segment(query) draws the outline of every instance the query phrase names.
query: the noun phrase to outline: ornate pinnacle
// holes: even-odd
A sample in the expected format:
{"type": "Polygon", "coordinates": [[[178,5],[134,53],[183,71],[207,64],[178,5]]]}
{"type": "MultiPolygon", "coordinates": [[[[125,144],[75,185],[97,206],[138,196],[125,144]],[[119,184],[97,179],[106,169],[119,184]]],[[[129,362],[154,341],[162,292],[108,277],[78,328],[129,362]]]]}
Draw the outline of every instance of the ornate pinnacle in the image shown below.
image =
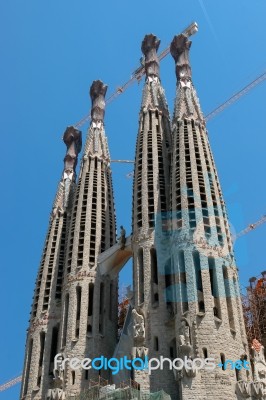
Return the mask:
{"type": "Polygon", "coordinates": [[[158,50],[160,44],[160,40],[155,36],[152,34],[150,34],[145,36],[143,41],[142,44],[141,49],[145,57],[145,66],[146,76],[155,76],[159,77],[159,62],[157,54],[157,50],[158,50]]]}
{"type": "Polygon", "coordinates": [[[82,145],[81,131],[78,130],[72,126],[66,128],[66,130],[63,136],[64,143],[66,144],[67,148],[67,152],[65,157],[64,160],[65,165],[64,166],[64,173],[71,176],[72,177],[75,172],[75,170],[77,163],[77,157],[79,152],[80,152],[82,145]]]}
{"type": "Polygon", "coordinates": [[[90,95],[92,103],[91,116],[92,121],[103,121],[105,112],[105,97],[107,89],[107,85],[105,85],[102,81],[98,80],[97,81],[93,81],[93,82],[90,89],[90,95]]]}
{"type": "Polygon", "coordinates": [[[183,34],[178,35],[174,37],[174,38],[170,46],[170,51],[175,61],[176,65],[176,75],[178,80],[191,80],[191,70],[189,58],[189,50],[191,46],[191,41],[189,41],[187,36],[183,34]]]}

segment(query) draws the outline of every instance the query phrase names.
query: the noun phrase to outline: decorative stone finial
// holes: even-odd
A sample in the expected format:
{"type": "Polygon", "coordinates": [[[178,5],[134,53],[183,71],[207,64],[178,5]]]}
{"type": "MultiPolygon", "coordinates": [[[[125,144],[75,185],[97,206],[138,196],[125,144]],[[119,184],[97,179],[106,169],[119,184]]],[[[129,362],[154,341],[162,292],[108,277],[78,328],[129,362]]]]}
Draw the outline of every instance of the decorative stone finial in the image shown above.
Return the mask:
{"type": "Polygon", "coordinates": [[[146,76],[155,76],[159,77],[159,62],[157,52],[158,49],[160,44],[160,40],[155,36],[152,34],[150,34],[145,36],[143,41],[142,44],[141,49],[145,57],[145,66],[146,76]]]}
{"type": "Polygon", "coordinates": [[[176,65],[176,75],[178,80],[191,79],[191,70],[189,58],[189,50],[191,46],[192,41],[189,41],[187,36],[183,34],[178,35],[174,37],[174,38],[170,46],[170,51],[175,61],[176,65]]]}
{"type": "Polygon", "coordinates": [[[66,144],[67,148],[67,152],[65,157],[64,160],[65,165],[64,168],[65,173],[74,173],[77,163],[77,157],[79,152],[81,151],[82,143],[81,131],[80,131],[72,126],[66,128],[66,130],[63,136],[64,143],[66,144]]]}
{"type": "Polygon", "coordinates": [[[92,103],[91,116],[92,121],[103,121],[105,112],[105,97],[107,89],[107,85],[105,85],[102,81],[98,80],[97,81],[93,81],[93,82],[90,89],[90,95],[92,103]]]}

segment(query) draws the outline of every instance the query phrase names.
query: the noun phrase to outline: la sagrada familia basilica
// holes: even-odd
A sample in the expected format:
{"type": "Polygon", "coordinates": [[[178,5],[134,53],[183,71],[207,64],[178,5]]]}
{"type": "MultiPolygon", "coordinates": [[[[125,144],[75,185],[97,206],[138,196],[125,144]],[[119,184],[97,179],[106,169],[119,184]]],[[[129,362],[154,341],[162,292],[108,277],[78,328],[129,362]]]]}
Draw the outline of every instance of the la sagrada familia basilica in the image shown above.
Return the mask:
{"type": "Polygon", "coordinates": [[[164,393],[165,398],[177,400],[219,400],[266,399],[266,366],[263,347],[256,339],[251,353],[248,347],[240,294],[238,272],[233,249],[226,208],[209,140],[205,121],[193,82],[189,57],[191,42],[187,33],[174,37],[170,47],[177,80],[173,117],[170,116],[161,78],[157,52],[161,40],[150,34],[145,36],[141,46],[146,77],[143,89],[136,142],[132,210],[132,232],[128,237],[122,227],[120,239],[116,237],[116,223],[110,157],[104,121],[106,85],[98,79],[91,84],[90,93],[92,104],[90,125],[83,150],[79,174],[76,173],[77,160],[82,147],[81,132],[73,126],[67,128],[63,137],[67,150],[64,160],[64,168],[52,208],[49,225],[37,278],[28,332],[21,395],[21,400],[106,398],[86,395],[93,382],[106,381],[106,393],[114,398],[123,381],[133,381],[139,397],[152,398],[154,393],[164,393]],[[188,361],[182,368],[169,368],[169,362],[156,369],[121,369],[115,374],[108,368],[75,369],[68,361],[61,365],[65,359],[101,358],[162,359],[188,361]],[[118,274],[130,257],[133,261],[133,288],[128,294],[129,305],[122,329],[118,337],[118,274]],[[206,359],[215,359],[215,368],[197,368],[193,361],[197,359],[207,364],[206,359]],[[236,368],[234,363],[238,361],[244,367],[236,368]]]}

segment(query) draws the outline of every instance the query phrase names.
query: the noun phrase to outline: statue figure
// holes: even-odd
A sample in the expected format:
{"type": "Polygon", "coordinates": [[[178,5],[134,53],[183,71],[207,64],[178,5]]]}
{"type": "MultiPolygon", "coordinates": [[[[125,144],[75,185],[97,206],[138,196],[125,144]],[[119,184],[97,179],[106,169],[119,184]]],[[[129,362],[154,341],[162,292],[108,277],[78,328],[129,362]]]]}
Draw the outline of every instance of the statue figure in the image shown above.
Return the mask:
{"type": "Polygon", "coordinates": [[[122,251],[125,247],[126,241],[126,232],[122,225],[120,227],[120,247],[122,251]]]}
{"type": "Polygon", "coordinates": [[[63,383],[64,375],[64,369],[62,368],[63,362],[65,358],[64,354],[62,353],[60,353],[57,358],[57,361],[56,368],[53,369],[54,380],[57,380],[63,383]]]}
{"type": "Polygon", "coordinates": [[[264,348],[261,344],[257,339],[254,339],[252,343],[252,361],[254,368],[254,380],[258,382],[262,382],[265,387],[265,392],[266,390],[266,363],[264,353],[264,348]]]}
{"type": "Polygon", "coordinates": [[[137,313],[136,309],[134,309],[132,310],[133,322],[133,337],[136,338],[145,338],[145,332],[144,321],[144,317],[140,314],[137,313]]]}
{"type": "Polygon", "coordinates": [[[190,328],[187,321],[186,320],[182,320],[180,329],[179,342],[179,347],[181,355],[189,357],[191,356],[192,347],[191,343],[190,334],[190,328]]]}
{"type": "Polygon", "coordinates": [[[185,346],[189,346],[191,345],[190,340],[190,329],[188,325],[184,319],[181,323],[180,332],[181,334],[179,335],[180,345],[182,346],[187,345],[185,346]]]}

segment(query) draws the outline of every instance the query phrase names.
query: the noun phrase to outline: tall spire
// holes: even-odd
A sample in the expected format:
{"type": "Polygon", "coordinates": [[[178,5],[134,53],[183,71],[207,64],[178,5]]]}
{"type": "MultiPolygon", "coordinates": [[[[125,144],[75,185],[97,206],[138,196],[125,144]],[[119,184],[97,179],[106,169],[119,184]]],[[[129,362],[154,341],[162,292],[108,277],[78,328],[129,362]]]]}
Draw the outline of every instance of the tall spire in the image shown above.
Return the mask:
{"type": "Polygon", "coordinates": [[[110,162],[110,156],[107,139],[105,133],[104,126],[105,104],[105,98],[107,87],[102,81],[98,80],[93,82],[90,89],[90,93],[92,105],[91,112],[91,124],[89,130],[89,132],[85,146],[84,153],[85,158],[90,155],[99,157],[109,164],[110,162]]]}
{"type": "Polygon", "coordinates": [[[134,227],[133,232],[137,232],[141,228],[143,232],[149,229],[153,230],[156,213],[167,210],[168,194],[168,184],[167,179],[169,167],[169,156],[168,152],[170,144],[170,120],[169,113],[164,91],[161,85],[159,77],[159,63],[157,54],[157,50],[160,42],[155,35],[150,34],[145,36],[141,47],[145,57],[146,81],[143,90],[142,100],[139,123],[139,131],[137,140],[136,159],[134,179],[133,223],[134,227]],[[159,195],[155,197],[155,191],[159,190],[159,195]]]}
{"type": "MultiPolygon", "coordinates": [[[[155,230],[157,219],[169,210],[169,151],[171,140],[170,134],[171,130],[169,113],[164,91],[161,85],[159,74],[159,63],[157,53],[160,42],[156,36],[150,34],[145,36],[141,47],[145,57],[146,82],[143,89],[142,102],[139,117],[139,124],[136,148],[133,190],[133,234],[132,239],[133,265],[134,307],[132,315],[134,325],[138,320],[143,320],[143,333],[135,333],[132,357],[142,357],[147,354],[149,358],[160,356],[169,357],[170,348],[174,337],[172,326],[168,323],[171,316],[170,311],[165,301],[165,288],[168,284],[168,276],[159,268],[158,251],[155,230]]],[[[154,371],[150,377],[145,371],[134,371],[134,379],[139,382],[142,390],[157,391],[159,380],[162,388],[176,398],[177,386],[173,375],[165,371],[154,371]]]]}
{"type": "Polygon", "coordinates": [[[58,188],[53,205],[50,219],[49,226],[37,279],[32,307],[30,323],[27,337],[25,362],[23,376],[21,394],[21,399],[32,399],[32,396],[38,396],[35,398],[43,398],[48,389],[52,384],[52,379],[50,375],[53,368],[54,345],[58,336],[61,306],[62,281],[64,270],[64,258],[68,220],[68,206],[71,202],[71,198],[75,187],[75,169],[77,162],[77,158],[81,148],[81,132],[69,126],[64,133],[64,141],[67,147],[67,151],[64,161],[64,170],[58,188]]]}
{"type": "Polygon", "coordinates": [[[176,68],[177,84],[177,92],[174,111],[174,117],[173,121],[181,119],[185,117],[188,118],[192,118],[198,122],[204,123],[204,119],[200,107],[198,98],[192,82],[191,75],[191,68],[189,58],[189,50],[191,46],[191,41],[189,41],[187,36],[183,34],[179,34],[181,35],[175,36],[170,46],[170,51],[175,61],[176,68]]]}
{"type": "MultiPolygon", "coordinates": [[[[60,335],[58,346],[67,357],[92,358],[102,356],[110,358],[113,354],[116,342],[117,326],[117,295],[118,279],[101,275],[98,266],[98,255],[112,246],[116,240],[115,216],[109,150],[104,128],[105,96],[108,87],[100,81],[94,81],[91,86],[90,93],[92,104],[91,121],[85,146],[77,188],[74,198],[65,260],[66,266],[64,281],[63,306],[60,335]]],[[[68,365],[60,388],[68,395],[73,392],[80,393],[83,389],[88,388],[90,379],[97,380],[99,372],[93,369],[87,372],[71,370],[68,365]]],[[[109,379],[108,371],[101,371],[104,378],[109,379]]]]}
{"type": "MultiPolygon", "coordinates": [[[[197,95],[191,79],[191,69],[189,59],[189,50],[192,43],[182,34],[173,38],[170,49],[175,62],[177,81],[176,97],[172,128],[173,151],[172,155],[171,176],[172,244],[171,255],[174,272],[175,325],[178,349],[178,353],[184,358],[213,357],[217,360],[231,359],[236,360],[246,356],[246,340],[241,303],[237,269],[235,263],[227,215],[218,177],[197,95]]],[[[221,379],[217,379],[216,373],[208,371],[193,371],[185,370],[178,377],[183,400],[195,398],[209,399],[218,398],[235,399],[236,376],[232,373],[227,376],[228,385],[224,386],[221,379]],[[200,393],[196,390],[200,386],[200,393]]],[[[244,379],[244,371],[238,373],[238,379],[244,379]]]]}

